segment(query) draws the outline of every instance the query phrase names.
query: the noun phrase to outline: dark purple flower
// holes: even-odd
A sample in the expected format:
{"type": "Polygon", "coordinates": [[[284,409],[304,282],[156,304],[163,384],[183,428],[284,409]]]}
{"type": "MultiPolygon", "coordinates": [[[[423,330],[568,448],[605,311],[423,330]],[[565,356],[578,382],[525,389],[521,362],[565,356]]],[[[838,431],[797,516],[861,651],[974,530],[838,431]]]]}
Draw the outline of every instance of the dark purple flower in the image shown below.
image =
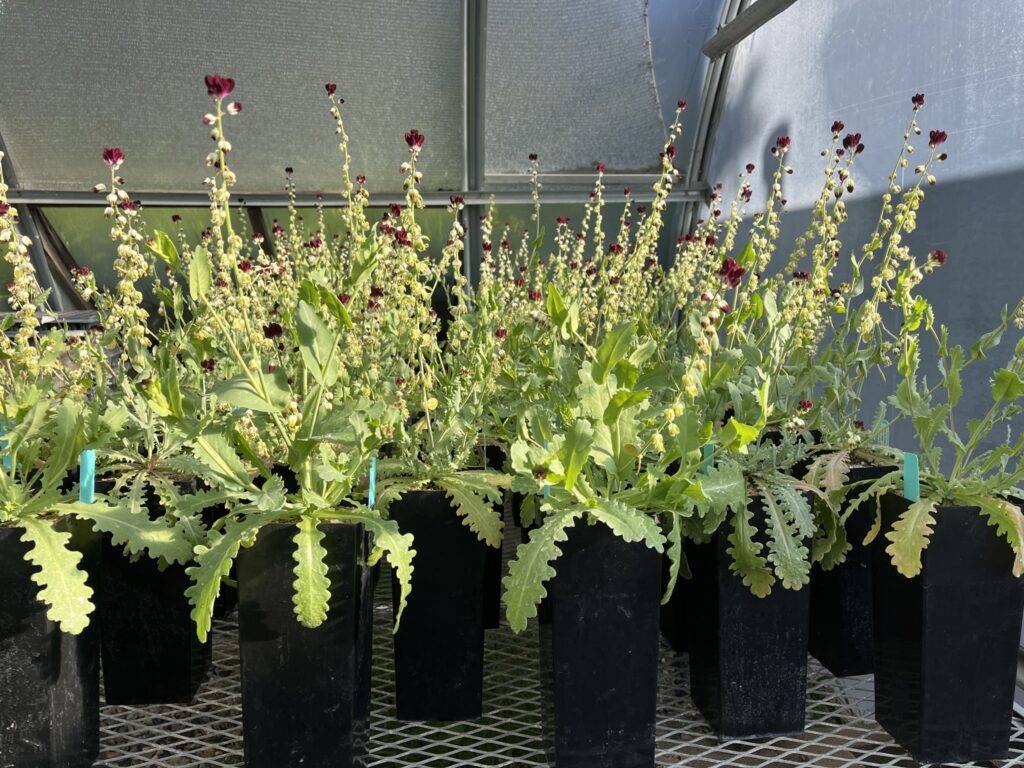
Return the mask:
{"type": "Polygon", "coordinates": [[[755,165],[749,162],[746,166],[746,170],[747,174],[751,174],[753,173],[755,169],[755,165]]]}
{"type": "Polygon", "coordinates": [[[203,371],[208,373],[212,372],[215,368],[217,360],[211,358],[209,359],[205,359],[201,361],[201,366],[203,371]]]}
{"type": "Polygon", "coordinates": [[[344,292],[337,294],[338,300],[344,305],[348,304],[351,298],[349,294],[344,292]]]}
{"type": "Polygon", "coordinates": [[[414,151],[419,150],[423,145],[425,138],[418,130],[413,129],[405,133],[405,140],[409,148],[414,151]]]}
{"type": "Polygon", "coordinates": [[[912,103],[916,109],[924,106],[925,101],[925,97],[924,93],[916,93],[912,98],[912,103]]]}
{"type": "Polygon", "coordinates": [[[844,123],[840,120],[836,120],[832,125],[831,130],[833,134],[837,136],[843,131],[845,127],[844,123]]]}
{"type": "Polygon", "coordinates": [[[789,136],[784,135],[777,137],[776,142],[776,148],[780,150],[788,150],[791,144],[791,140],[789,136]]]}
{"type": "Polygon", "coordinates": [[[495,332],[497,338],[502,339],[506,337],[508,332],[506,327],[499,327],[495,332]]]}
{"type": "Polygon", "coordinates": [[[718,271],[718,274],[728,286],[734,288],[738,286],[742,277],[745,273],[746,269],[741,267],[734,259],[726,258],[718,271]]]}
{"type": "Polygon", "coordinates": [[[937,147],[942,144],[947,140],[948,136],[945,131],[937,130],[932,130],[929,134],[929,146],[933,148],[937,147]]]}
{"type": "Polygon", "coordinates": [[[450,195],[450,202],[453,206],[464,205],[464,197],[461,195],[450,195]]]}
{"type": "Polygon", "coordinates": [[[808,411],[812,409],[813,405],[812,401],[808,399],[801,399],[798,404],[799,410],[804,412],[808,411]]]}
{"type": "Polygon", "coordinates": [[[365,175],[358,175],[356,178],[357,183],[360,185],[365,185],[367,179],[365,175]]]}
{"type": "Polygon", "coordinates": [[[243,259],[238,263],[238,267],[241,272],[247,273],[252,272],[253,266],[251,262],[243,259]]]}
{"type": "Polygon", "coordinates": [[[336,84],[332,82],[325,83],[325,90],[329,96],[334,96],[336,92],[337,88],[336,84]]]}
{"type": "Polygon", "coordinates": [[[603,163],[598,163],[596,167],[596,172],[602,175],[605,171],[605,164],[603,163]]]}
{"type": "Polygon", "coordinates": [[[669,144],[666,150],[668,156],[670,160],[675,159],[677,150],[673,144],[669,144]]]}
{"type": "Polygon", "coordinates": [[[528,156],[529,161],[534,162],[538,161],[538,154],[536,153],[530,153],[528,156]]]}
{"type": "Polygon", "coordinates": [[[947,260],[947,256],[944,251],[940,249],[937,249],[930,254],[931,260],[940,266],[944,265],[947,260]]]}
{"type": "Polygon", "coordinates": [[[208,93],[213,99],[222,99],[231,93],[235,85],[235,79],[228,77],[224,77],[219,74],[209,74],[205,76],[205,82],[208,93]]]}
{"type": "Polygon", "coordinates": [[[863,146],[861,143],[861,133],[848,133],[843,140],[843,147],[848,151],[855,154],[858,154],[863,151],[863,146]]]}
{"type": "Polygon", "coordinates": [[[797,280],[804,281],[808,280],[810,276],[807,271],[794,271],[792,274],[793,278],[797,280]]]}
{"type": "Polygon", "coordinates": [[[102,158],[106,165],[116,170],[124,162],[125,158],[124,152],[119,148],[104,147],[102,154],[102,158]]]}
{"type": "Polygon", "coordinates": [[[263,331],[266,338],[271,339],[279,338],[283,335],[284,329],[279,323],[273,322],[264,326],[263,331]]]}
{"type": "Polygon", "coordinates": [[[687,101],[685,100],[678,100],[677,103],[677,109],[681,110],[685,110],[687,106],[687,101]]]}
{"type": "Polygon", "coordinates": [[[404,379],[405,378],[400,376],[395,378],[395,384],[400,387],[400,386],[404,385],[406,380],[404,379]]]}

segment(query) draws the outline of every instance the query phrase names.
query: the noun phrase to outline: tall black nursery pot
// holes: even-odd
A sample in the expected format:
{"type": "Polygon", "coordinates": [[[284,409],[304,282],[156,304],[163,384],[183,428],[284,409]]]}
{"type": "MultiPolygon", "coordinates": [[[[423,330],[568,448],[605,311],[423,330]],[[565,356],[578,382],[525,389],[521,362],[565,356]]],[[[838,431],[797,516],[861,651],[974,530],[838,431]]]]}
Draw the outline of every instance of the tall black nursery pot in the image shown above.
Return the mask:
{"type": "MultiPolygon", "coordinates": [[[[864,675],[873,672],[873,625],[871,547],[862,544],[873,523],[876,510],[874,500],[863,503],[846,522],[846,536],[851,548],[842,563],[826,571],[817,562],[812,568],[810,591],[810,622],[809,649],[812,655],[836,676],[864,675]]],[[[849,478],[852,483],[875,480],[894,470],[892,466],[865,466],[851,468],[849,478]]],[[[840,514],[846,514],[850,498],[842,503],[840,514]]],[[[855,497],[863,489],[854,489],[850,496],[855,497]]]]}
{"type": "MultiPolygon", "coordinates": [[[[201,684],[211,665],[210,642],[199,643],[191,617],[191,607],[185,594],[190,582],[185,565],[171,564],[162,570],[158,562],[144,555],[133,560],[124,554],[122,547],[112,545],[109,535],[104,535],[102,549],[102,576],[98,604],[102,643],[103,681],[106,704],[129,705],[190,702],[201,684]]],[[[150,490],[145,500],[151,517],[155,519],[163,513],[159,499],[150,490]]]]}
{"type": "MultiPolygon", "coordinates": [[[[727,553],[730,524],[725,524],[707,544],[686,544],[686,551],[693,579],[680,581],[684,589],[689,645],[691,699],[722,740],[737,738],[757,738],[803,731],[805,719],[809,589],[789,590],[776,583],[767,597],[756,597],[729,568],[733,558],[727,553]]],[[[756,539],[767,544],[765,514],[760,497],[748,500],[758,532],[756,539]]]]}
{"type": "Polygon", "coordinates": [[[542,628],[542,660],[546,699],[545,732],[549,756],[558,768],[654,768],[659,639],[659,596],[661,555],[640,542],[626,543],[602,523],[591,525],[581,519],[568,533],[568,540],[559,545],[563,554],[554,564],[557,574],[549,584],[552,621],[542,628]]]}
{"type": "MultiPolygon", "coordinates": [[[[412,592],[394,640],[395,685],[397,718],[401,720],[459,720],[479,718],[482,712],[483,668],[483,593],[486,547],[456,514],[444,492],[439,490],[420,490],[407,493],[391,505],[389,514],[403,532],[414,535],[415,561],[412,592]]],[[[393,577],[393,600],[397,608],[398,581],[393,577]]]]}
{"type": "Polygon", "coordinates": [[[366,764],[372,642],[373,570],[364,565],[369,548],[363,526],[321,523],[330,585],[329,610],[325,622],[313,630],[297,623],[293,603],[295,525],[278,523],[261,528],[253,547],[242,549],[237,560],[239,583],[239,628],[245,765],[249,768],[349,768],[366,764]]]}
{"type": "MultiPolygon", "coordinates": [[[[930,541],[923,554],[921,574],[909,579],[899,574],[884,549],[890,543],[880,534],[873,548],[875,672],[875,708],[877,721],[921,762],[973,762],[1004,759],[1008,751],[1014,695],[1017,653],[1024,605],[1024,581],[1012,575],[1013,551],[976,507],[938,507],[930,541]]],[[[883,498],[883,532],[889,530],[910,502],[892,493],[883,498]]]]}
{"type": "MultiPolygon", "coordinates": [[[[683,579],[680,575],[668,602],[660,607],[660,629],[662,635],[676,653],[682,653],[688,650],[686,618],[683,595],[684,589],[682,583],[683,579]]],[[[661,581],[662,595],[667,587],[670,568],[670,560],[666,553],[662,559],[662,576],[661,581]]]]}
{"type": "MultiPolygon", "coordinates": [[[[64,634],[55,623],[46,618],[47,607],[36,598],[41,587],[30,579],[39,569],[24,560],[29,544],[21,542],[22,529],[0,527],[0,658],[0,767],[5,768],[84,768],[93,764],[99,749],[99,636],[94,621],[79,635],[64,634]]],[[[100,540],[89,525],[64,518],[55,524],[57,529],[72,532],[71,547],[83,554],[79,566],[87,569],[89,584],[95,591],[100,560],[100,540]]]]}

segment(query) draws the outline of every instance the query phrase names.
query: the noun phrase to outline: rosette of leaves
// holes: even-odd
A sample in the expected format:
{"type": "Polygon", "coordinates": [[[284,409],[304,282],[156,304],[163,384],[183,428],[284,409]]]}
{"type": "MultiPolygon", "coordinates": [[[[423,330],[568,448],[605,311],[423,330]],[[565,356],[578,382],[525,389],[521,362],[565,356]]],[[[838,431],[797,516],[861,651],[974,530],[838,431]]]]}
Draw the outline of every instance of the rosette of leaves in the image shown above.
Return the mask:
{"type": "MultiPolygon", "coordinates": [[[[890,402],[897,412],[912,424],[920,453],[920,495],[885,534],[888,543],[885,550],[901,574],[911,578],[922,571],[922,553],[927,547],[940,507],[953,505],[977,508],[999,535],[1005,538],[1015,553],[1014,575],[1024,575],[1024,517],[1020,508],[1024,470],[1020,461],[1024,440],[1015,421],[1022,412],[1021,399],[1024,395],[1024,338],[1019,338],[1011,354],[990,378],[990,406],[982,418],[957,419],[957,409],[963,394],[962,374],[966,368],[988,358],[991,351],[999,345],[1009,326],[1005,306],[997,327],[979,337],[969,349],[951,344],[946,326],[936,333],[939,381],[931,387],[920,374],[920,352],[917,340],[909,339],[897,366],[902,377],[890,402]],[[948,451],[952,456],[952,468],[943,470],[943,454],[948,451]]],[[[880,533],[880,515],[868,538],[872,539],[880,533]]]]}

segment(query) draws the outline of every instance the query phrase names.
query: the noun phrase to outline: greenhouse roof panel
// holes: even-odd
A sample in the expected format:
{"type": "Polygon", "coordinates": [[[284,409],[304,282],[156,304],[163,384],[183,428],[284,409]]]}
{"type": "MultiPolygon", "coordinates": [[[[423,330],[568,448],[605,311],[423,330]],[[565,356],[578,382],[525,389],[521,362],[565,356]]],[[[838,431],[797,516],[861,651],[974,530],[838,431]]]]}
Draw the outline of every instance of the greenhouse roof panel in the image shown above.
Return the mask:
{"type": "Polygon", "coordinates": [[[354,174],[365,174],[372,191],[401,190],[400,164],[407,155],[403,132],[414,127],[427,136],[421,159],[425,190],[459,189],[464,175],[461,0],[384,0],[371,9],[352,0],[296,3],[234,0],[213,12],[208,4],[191,0],[172,3],[144,0],[128,4],[110,0],[85,5],[67,0],[52,0],[46,13],[64,20],[59,26],[40,22],[38,5],[30,0],[10,0],[0,5],[0,43],[5,53],[5,74],[0,84],[0,130],[21,188],[39,190],[86,190],[107,176],[99,154],[104,146],[120,146],[128,157],[123,172],[130,188],[142,191],[201,192],[210,140],[200,118],[213,107],[202,81],[207,72],[220,72],[238,81],[232,96],[243,104],[243,112],[226,123],[239,194],[281,191],[289,165],[300,192],[336,191],[341,188],[341,162],[323,83],[337,82],[352,146],[354,174]]]}

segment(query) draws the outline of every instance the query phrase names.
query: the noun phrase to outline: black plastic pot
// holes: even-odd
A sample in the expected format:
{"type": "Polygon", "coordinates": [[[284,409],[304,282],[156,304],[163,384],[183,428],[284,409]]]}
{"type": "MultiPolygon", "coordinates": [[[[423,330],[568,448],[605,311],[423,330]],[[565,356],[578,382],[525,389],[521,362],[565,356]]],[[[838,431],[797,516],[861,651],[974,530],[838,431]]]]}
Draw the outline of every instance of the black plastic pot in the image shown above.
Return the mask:
{"type": "MultiPolygon", "coordinates": [[[[660,606],[660,626],[661,634],[676,653],[685,653],[688,649],[685,606],[683,596],[683,578],[680,574],[670,599],[666,604],[660,606]]],[[[661,595],[665,593],[669,576],[670,561],[666,553],[662,559],[661,595]]]]}
{"type": "Polygon", "coordinates": [[[322,524],[330,590],[329,610],[325,622],[313,630],[299,625],[293,608],[295,525],[276,523],[262,528],[253,547],[242,549],[237,560],[239,580],[239,629],[245,762],[247,768],[343,768],[366,765],[372,637],[372,570],[364,565],[368,549],[362,525],[322,524]]]}
{"type": "Polygon", "coordinates": [[[899,574],[884,550],[889,542],[883,537],[910,502],[892,494],[883,498],[883,527],[873,549],[875,670],[875,708],[877,721],[921,762],[979,762],[1007,757],[1014,696],[1017,654],[1024,603],[1024,581],[1012,575],[1013,553],[1005,539],[1001,539],[976,507],[938,507],[928,548],[923,553],[921,574],[909,579],[899,574]]]}
{"type": "MultiPolygon", "coordinates": [[[[106,704],[131,705],[190,702],[204,679],[211,665],[210,641],[199,643],[191,617],[191,607],[185,594],[190,582],[185,565],[172,564],[161,570],[157,561],[145,556],[133,560],[124,554],[122,547],[111,545],[110,535],[104,535],[102,549],[102,580],[97,603],[102,639],[103,683],[106,704]]],[[[163,512],[156,494],[148,493],[146,501],[151,517],[156,518],[163,512]]]]}
{"type": "MultiPolygon", "coordinates": [[[[396,711],[399,720],[459,720],[479,718],[482,712],[483,658],[483,590],[486,547],[456,514],[444,492],[438,489],[408,492],[390,506],[390,515],[402,531],[413,535],[416,553],[412,592],[394,640],[396,711]]],[[[398,585],[393,575],[393,600],[397,607],[398,585]]]]}
{"type": "Polygon", "coordinates": [[[661,555],[640,543],[626,543],[603,524],[590,525],[582,519],[568,533],[568,540],[560,545],[563,555],[554,563],[557,574],[550,583],[552,623],[542,629],[542,659],[547,703],[545,725],[549,757],[558,768],[654,768],[659,639],[659,594],[661,555]]]}
{"type": "MultiPolygon", "coordinates": [[[[30,546],[21,541],[21,528],[0,528],[0,658],[0,766],[7,768],[84,768],[92,765],[99,752],[99,644],[95,621],[77,636],[62,633],[56,624],[46,618],[46,607],[37,597],[40,586],[30,579],[38,569],[23,559],[30,546]]],[[[100,540],[89,525],[63,518],[56,524],[59,529],[72,532],[71,547],[84,555],[79,565],[88,571],[90,587],[96,590],[100,540]]]]}
{"type": "MultiPolygon", "coordinates": [[[[862,544],[874,521],[876,506],[873,500],[863,504],[846,522],[846,536],[851,548],[842,563],[827,571],[817,564],[812,567],[810,590],[810,620],[809,649],[811,654],[832,673],[838,677],[869,674],[873,671],[873,625],[871,547],[862,544]]],[[[893,471],[894,467],[882,466],[853,467],[848,474],[851,482],[875,480],[893,471]]],[[[849,501],[844,501],[839,514],[846,514],[849,501]]],[[[854,497],[862,492],[862,487],[851,492],[854,497]]]]}
{"type": "MultiPolygon", "coordinates": [[[[689,644],[691,698],[722,740],[736,738],[755,738],[800,732],[804,729],[805,717],[809,589],[789,590],[776,583],[768,597],[757,598],[730,569],[732,558],[727,552],[731,524],[726,523],[707,544],[686,544],[686,552],[693,578],[683,581],[689,644]]],[[[760,498],[748,501],[758,530],[757,539],[766,544],[764,512],[760,498]]]]}

